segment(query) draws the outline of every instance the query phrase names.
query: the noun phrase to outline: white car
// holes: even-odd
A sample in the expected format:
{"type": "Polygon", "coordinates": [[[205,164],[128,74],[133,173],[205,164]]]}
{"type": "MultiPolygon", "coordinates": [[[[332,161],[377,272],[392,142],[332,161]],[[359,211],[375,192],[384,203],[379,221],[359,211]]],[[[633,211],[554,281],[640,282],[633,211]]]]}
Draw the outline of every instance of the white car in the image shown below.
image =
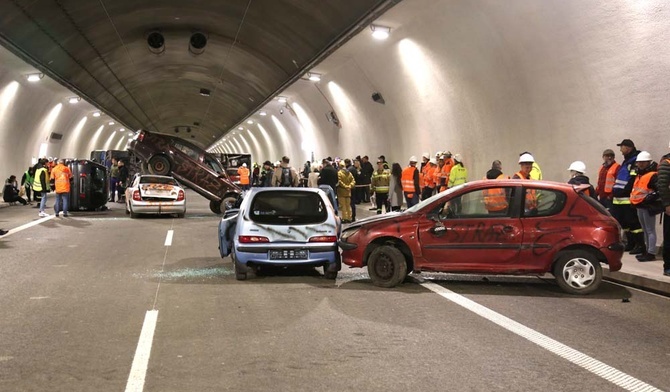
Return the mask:
{"type": "Polygon", "coordinates": [[[259,267],[271,265],[287,267],[292,266],[311,266],[324,268],[324,276],[328,279],[335,279],[341,267],[341,260],[337,242],[341,229],[341,222],[325,192],[315,188],[252,188],[244,197],[239,209],[226,211],[219,225],[219,246],[221,257],[231,256],[234,264],[236,280],[246,280],[248,270],[254,271],[259,267]]]}
{"type": "Polygon", "coordinates": [[[180,218],[184,217],[186,210],[186,203],[184,190],[174,178],[169,176],[153,175],[136,175],[131,186],[127,188],[125,192],[126,208],[126,213],[130,214],[131,218],[135,218],[140,214],[175,214],[180,218]]]}

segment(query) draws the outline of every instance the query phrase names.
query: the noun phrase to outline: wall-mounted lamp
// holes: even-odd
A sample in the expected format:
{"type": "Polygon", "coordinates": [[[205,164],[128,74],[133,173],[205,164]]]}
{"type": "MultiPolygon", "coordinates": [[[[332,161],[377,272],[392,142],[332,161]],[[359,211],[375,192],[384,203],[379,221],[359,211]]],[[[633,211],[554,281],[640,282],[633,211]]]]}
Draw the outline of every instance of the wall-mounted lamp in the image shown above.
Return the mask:
{"type": "Polygon", "coordinates": [[[40,80],[44,77],[44,74],[42,73],[34,73],[30,74],[27,74],[26,77],[27,81],[32,82],[36,82],[40,80]]]}
{"type": "Polygon", "coordinates": [[[390,34],[391,29],[390,28],[385,26],[376,25],[372,24],[374,25],[370,25],[371,31],[372,29],[372,34],[373,38],[380,40],[383,40],[388,38],[390,34]]]}
{"type": "Polygon", "coordinates": [[[191,35],[189,42],[189,51],[195,55],[199,55],[203,53],[207,44],[207,36],[201,32],[196,32],[191,35]]]}
{"type": "Polygon", "coordinates": [[[79,102],[81,99],[81,97],[75,96],[76,97],[72,97],[68,98],[68,102],[71,104],[75,104],[79,102]]]}
{"type": "Polygon", "coordinates": [[[101,116],[101,112],[100,111],[97,111],[93,112],[92,116],[95,117],[99,117],[101,116]]]}
{"type": "Polygon", "coordinates": [[[307,79],[314,82],[317,82],[321,80],[321,74],[309,72],[307,74],[307,79]]]}
{"type": "Polygon", "coordinates": [[[381,104],[385,104],[385,101],[381,94],[377,92],[374,92],[371,97],[373,101],[381,104]]]}
{"type": "Polygon", "coordinates": [[[163,35],[158,31],[151,31],[147,36],[147,42],[150,52],[158,55],[162,54],[165,50],[165,40],[163,35]]]}

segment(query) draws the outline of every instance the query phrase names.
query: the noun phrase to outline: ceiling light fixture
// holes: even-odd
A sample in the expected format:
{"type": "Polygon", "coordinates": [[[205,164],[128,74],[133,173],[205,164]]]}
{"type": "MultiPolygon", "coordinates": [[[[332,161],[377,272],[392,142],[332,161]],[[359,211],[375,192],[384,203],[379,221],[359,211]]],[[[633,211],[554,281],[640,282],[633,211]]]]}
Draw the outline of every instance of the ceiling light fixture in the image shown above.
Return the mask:
{"type": "Polygon", "coordinates": [[[93,117],[99,117],[101,116],[101,112],[100,111],[96,111],[92,113],[93,117]]]}
{"type": "Polygon", "coordinates": [[[71,104],[75,104],[79,102],[81,99],[81,97],[77,96],[73,97],[68,98],[68,102],[71,104]]]}
{"type": "Polygon", "coordinates": [[[374,25],[370,25],[371,31],[372,29],[372,34],[373,38],[380,40],[383,40],[388,38],[390,34],[391,29],[390,28],[385,26],[376,25],[372,24],[374,25]]]}
{"type": "Polygon", "coordinates": [[[120,132],[124,132],[126,130],[124,128],[120,128],[119,130],[120,132]]]}
{"type": "Polygon", "coordinates": [[[286,97],[282,96],[278,96],[278,98],[277,96],[278,102],[282,103],[286,103],[288,99],[286,97]]]}
{"type": "Polygon", "coordinates": [[[321,74],[309,72],[308,71],[307,76],[308,80],[315,82],[317,82],[321,80],[321,74]]]}
{"type": "Polygon", "coordinates": [[[248,120],[247,123],[248,124],[252,124],[255,123],[251,120],[248,120]]]}
{"type": "Polygon", "coordinates": [[[260,111],[259,114],[261,116],[266,116],[267,114],[267,112],[265,111],[260,111]]]}
{"type": "Polygon", "coordinates": [[[26,77],[27,81],[32,82],[36,82],[40,80],[44,77],[44,74],[42,73],[34,73],[30,74],[27,74],[26,77]]]}
{"type": "Polygon", "coordinates": [[[241,126],[237,128],[239,129],[237,130],[241,130],[245,129],[241,126]]]}
{"type": "Polygon", "coordinates": [[[107,124],[109,125],[113,125],[116,123],[113,121],[111,121],[107,124]]]}
{"type": "Polygon", "coordinates": [[[209,89],[201,88],[199,94],[202,96],[209,97],[211,95],[211,91],[209,89]]]}

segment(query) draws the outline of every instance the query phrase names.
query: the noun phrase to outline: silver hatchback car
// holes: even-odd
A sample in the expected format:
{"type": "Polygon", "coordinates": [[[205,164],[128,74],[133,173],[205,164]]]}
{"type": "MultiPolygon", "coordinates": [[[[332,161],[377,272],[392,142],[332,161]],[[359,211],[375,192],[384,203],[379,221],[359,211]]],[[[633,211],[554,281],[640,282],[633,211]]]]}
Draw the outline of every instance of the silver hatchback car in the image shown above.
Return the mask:
{"type": "Polygon", "coordinates": [[[249,269],[253,270],[264,265],[287,266],[309,265],[317,267],[324,266],[324,276],[329,279],[335,279],[341,267],[341,259],[337,244],[337,240],[341,229],[341,223],[327,195],[322,190],[313,188],[253,188],[245,196],[238,210],[227,210],[219,225],[219,246],[221,257],[231,256],[234,264],[236,277],[239,281],[246,279],[249,269]]]}

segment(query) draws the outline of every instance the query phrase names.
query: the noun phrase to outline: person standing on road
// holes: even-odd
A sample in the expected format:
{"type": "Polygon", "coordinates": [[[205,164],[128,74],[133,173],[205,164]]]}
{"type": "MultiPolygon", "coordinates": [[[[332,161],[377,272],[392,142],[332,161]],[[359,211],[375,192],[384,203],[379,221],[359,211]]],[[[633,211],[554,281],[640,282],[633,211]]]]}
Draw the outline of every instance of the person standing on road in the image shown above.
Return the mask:
{"type": "Polygon", "coordinates": [[[391,174],[389,182],[389,203],[391,207],[391,211],[400,211],[403,203],[403,199],[402,176],[403,170],[399,163],[396,162],[392,164],[391,170],[391,174]]]}
{"type": "Polygon", "coordinates": [[[402,186],[408,209],[419,203],[420,190],[419,177],[420,179],[419,171],[416,166],[417,164],[417,158],[413,155],[409,160],[409,165],[402,171],[401,180],[402,186]]]}
{"type": "Polygon", "coordinates": [[[644,233],[638,218],[636,210],[631,204],[630,197],[637,174],[636,169],[636,160],[639,153],[631,139],[625,139],[620,143],[616,145],[619,146],[624,159],[617,173],[613,190],[613,206],[611,212],[626,233],[627,243],[625,250],[634,255],[643,253],[645,251],[644,240],[644,233]]]}
{"type": "Polygon", "coordinates": [[[68,210],[70,189],[70,185],[72,178],[71,170],[65,164],[65,160],[61,158],[58,163],[51,172],[51,178],[54,182],[55,186],[56,198],[54,206],[55,216],[58,217],[62,206],[63,216],[65,217],[69,217],[68,210]]]}
{"type": "Polygon", "coordinates": [[[378,168],[372,176],[371,185],[371,193],[375,195],[376,209],[376,214],[382,214],[382,206],[384,206],[387,212],[389,212],[388,203],[390,175],[390,170],[384,168],[384,163],[382,160],[378,160],[377,164],[378,168]]]}
{"type": "Polygon", "coordinates": [[[35,177],[33,185],[33,190],[41,195],[41,200],[39,206],[39,217],[45,217],[49,216],[45,211],[47,198],[47,194],[50,190],[49,177],[47,169],[43,160],[39,160],[36,166],[35,177]]]}
{"type": "MultiPolygon", "coordinates": [[[[110,198],[107,200],[110,202],[114,202],[116,199],[117,186],[118,182],[119,174],[118,162],[116,158],[111,158],[111,165],[109,169],[110,171],[110,198]]],[[[121,193],[119,192],[118,198],[121,199],[121,193]]]]}
{"type": "Polygon", "coordinates": [[[372,176],[375,170],[372,165],[369,161],[369,157],[366,155],[361,158],[361,177],[360,175],[361,185],[367,185],[363,187],[362,201],[365,203],[370,203],[370,196],[371,192],[370,187],[372,176]]]}
{"type": "Polygon", "coordinates": [[[644,231],[644,236],[646,244],[646,248],[644,252],[636,256],[636,259],[641,262],[653,261],[656,260],[657,243],[655,213],[650,208],[652,205],[652,195],[657,195],[657,169],[658,165],[652,159],[651,154],[646,151],[641,151],[636,158],[637,174],[631,194],[630,199],[631,203],[636,209],[638,218],[644,231]]]}
{"type": "Polygon", "coordinates": [[[129,177],[129,172],[123,160],[118,160],[117,166],[119,170],[119,174],[117,186],[118,192],[118,203],[125,203],[125,191],[128,185],[129,177]]]}
{"type": "MultiPolygon", "coordinates": [[[[664,213],[662,218],[663,222],[663,254],[662,252],[664,275],[666,276],[670,276],[670,152],[662,157],[658,170],[657,183],[657,187],[664,209],[664,213]]],[[[668,147],[670,148],[670,143],[668,147]]]]}
{"type": "Polygon", "coordinates": [[[248,168],[246,163],[243,163],[241,167],[238,168],[237,172],[240,178],[240,184],[243,191],[246,191],[250,189],[250,172],[248,168]]]}
{"type": "Polygon", "coordinates": [[[598,179],[596,190],[599,202],[607,209],[611,209],[612,205],[612,190],[615,182],[616,174],[620,166],[615,160],[615,155],[614,151],[610,149],[605,149],[602,156],[603,163],[600,169],[598,179]]]}
{"type": "Polygon", "coordinates": [[[340,162],[340,169],[338,172],[337,197],[339,205],[339,210],[342,214],[342,223],[349,223],[353,222],[351,200],[351,195],[356,183],[352,174],[346,167],[346,162],[348,159],[340,162]]]}
{"type": "Polygon", "coordinates": [[[590,179],[584,174],[586,170],[586,165],[581,161],[573,161],[567,170],[571,172],[570,173],[571,178],[568,180],[568,184],[575,185],[589,185],[588,194],[595,199],[596,195],[595,191],[593,187],[590,183],[590,179]]]}
{"type": "Polygon", "coordinates": [[[278,168],[274,170],[272,181],[272,186],[277,187],[298,187],[299,183],[299,174],[293,167],[289,166],[290,159],[286,156],[283,156],[278,168]]]}

